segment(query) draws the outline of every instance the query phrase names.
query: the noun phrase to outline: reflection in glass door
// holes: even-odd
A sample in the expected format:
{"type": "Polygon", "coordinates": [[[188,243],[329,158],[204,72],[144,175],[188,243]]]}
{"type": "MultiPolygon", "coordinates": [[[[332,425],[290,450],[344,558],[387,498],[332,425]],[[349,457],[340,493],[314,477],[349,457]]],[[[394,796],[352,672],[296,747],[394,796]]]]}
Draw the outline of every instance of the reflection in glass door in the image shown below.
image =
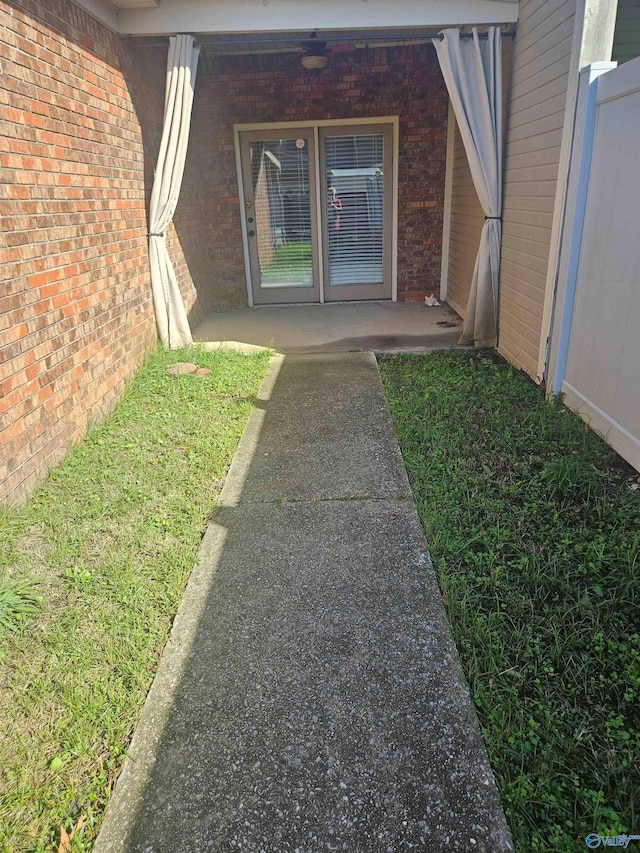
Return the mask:
{"type": "Polygon", "coordinates": [[[319,282],[317,270],[317,242],[315,180],[316,161],[311,129],[297,130],[288,133],[284,131],[246,132],[241,134],[241,154],[243,166],[244,212],[246,221],[254,303],[259,304],[319,301],[319,282]]]}

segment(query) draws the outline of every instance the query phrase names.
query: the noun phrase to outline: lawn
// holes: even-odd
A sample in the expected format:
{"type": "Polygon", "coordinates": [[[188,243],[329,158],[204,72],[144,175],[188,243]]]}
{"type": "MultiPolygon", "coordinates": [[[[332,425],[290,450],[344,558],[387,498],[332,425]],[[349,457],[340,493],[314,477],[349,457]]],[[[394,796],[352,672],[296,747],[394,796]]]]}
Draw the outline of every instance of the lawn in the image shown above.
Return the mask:
{"type": "Polygon", "coordinates": [[[631,470],[574,414],[546,402],[540,390],[492,356],[464,352],[423,356],[403,355],[380,358],[380,367],[414,496],[439,577],[450,620],[517,851],[585,851],[585,836],[594,830],[607,835],[640,833],[640,491],[630,489],[631,470]]]}
{"type": "Polygon", "coordinates": [[[262,282],[290,281],[294,283],[306,280],[312,281],[312,242],[292,242],[277,248],[270,263],[263,268],[261,274],[262,282]]]}
{"type": "Polygon", "coordinates": [[[71,848],[77,851],[90,849],[180,601],[204,531],[265,370],[268,356],[193,351],[155,352],[145,363],[114,413],[85,437],[66,457],[27,504],[0,516],[0,849],[6,852],[57,850],[62,826],[68,833],[81,822],[71,848]],[[168,363],[189,359],[212,371],[203,377],[166,375],[168,363]]]}

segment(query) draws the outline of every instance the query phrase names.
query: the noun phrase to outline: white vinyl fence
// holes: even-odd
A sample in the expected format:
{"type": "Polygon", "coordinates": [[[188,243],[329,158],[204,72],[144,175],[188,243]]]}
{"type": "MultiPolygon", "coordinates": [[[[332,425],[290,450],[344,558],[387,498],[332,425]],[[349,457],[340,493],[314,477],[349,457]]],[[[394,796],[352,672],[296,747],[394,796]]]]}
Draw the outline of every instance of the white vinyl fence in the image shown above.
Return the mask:
{"type": "Polygon", "coordinates": [[[640,470],[640,58],[616,68],[610,63],[598,63],[584,69],[581,74],[571,161],[548,374],[548,389],[556,393],[563,392],[565,404],[574,410],[622,456],[640,470]]]}

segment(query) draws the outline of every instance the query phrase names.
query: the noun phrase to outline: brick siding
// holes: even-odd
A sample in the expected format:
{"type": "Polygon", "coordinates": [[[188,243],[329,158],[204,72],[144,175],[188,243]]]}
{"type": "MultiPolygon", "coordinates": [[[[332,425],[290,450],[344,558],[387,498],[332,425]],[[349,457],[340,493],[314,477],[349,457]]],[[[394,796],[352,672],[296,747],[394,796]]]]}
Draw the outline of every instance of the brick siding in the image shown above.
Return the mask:
{"type": "MultiPolygon", "coordinates": [[[[110,410],[130,375],[156,340],[147,261],[146,206],[161,129],[167,54],[133,48],[67,0],[21,0],[20,9],[0,0],[2,74],[0,78],[0,338],[0,496],[18,500],[26,495],[93,420],[110,410]]],[[[187,256],[195,255],[199,232],[195,229],[191,243],[187,237],[198,218],[187,201],[170,236],[172,257],[188,304],[194,302],[187,256]]]]}
{"type": "MultiPolygon", "coordinates": [[[[0,79],[0,403],[0,498],[22,499],[94,421],[112,408],[127,380],[156,341],[147,258],[147,208],[162,125],[167,48],[133,47],[67,0],[21,0],[19,7],[0,0],[2,71],[0,79]]],[[[366,49],[332,56],[328,68],[316,77],[301,69],[297,54],[214,58],[202,53],[197,79],[191,138],[180,201],[167,240],[181,290],[194,324],[209,310],[246,305],[246,297],[232,124],[400,115],[398,266],[400,299],[420,299],[439,287],[447,112],[447,96],[432,46],[366,49]]]]}
{"type": "Polygon", "coordinates": [[[203,308],[218,309],[246,305],[246,290],[232,125],[245,123],[344,119],[399,115],[398,291],[400,300],[423,300],[426,294],[439,293],[448,98],[433,46],[429,45],[380,48],[333,54],[326,69],[317,75],[302,69],[298,54],[238,56],[201,56],[193,119],[190,157],[198,157],[201,190],[206,187],[205,212],[209,234],[210,277],[200,293],[203,308]]]}

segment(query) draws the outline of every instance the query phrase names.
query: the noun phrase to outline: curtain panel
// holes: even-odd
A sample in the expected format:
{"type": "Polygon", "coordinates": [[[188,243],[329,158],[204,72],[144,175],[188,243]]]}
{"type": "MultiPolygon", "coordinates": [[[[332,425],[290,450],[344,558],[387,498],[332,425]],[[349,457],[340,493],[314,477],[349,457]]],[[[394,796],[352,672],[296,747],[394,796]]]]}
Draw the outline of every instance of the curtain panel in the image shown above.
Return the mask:
{"type": "Polygon", "coordinates": [[[166,233],[177,206],[186,158],[199,50],[190,35],[179,35],[171,38],[169,46],[163,127],[149,210],[149,253],[153,301],[159,336],[165,348],[177,348],[193,343],[185,308],[167,248],[166,233]]]}
{"type": "Polygon", "coordinates": [[[500,263],[502,199],[502,72],[501,35],[499,27],[489,27],[486,38],[479,37],[477,28],[472,28],[472,39],[462,39],[458,28],[445,30],[441,33],[442,39],[434,39],[434,44],[464,146],[476,192],[485,214],[485,221],[481,234],[460,342],[481,347],[492,347],[497,344],[498,324],[498,287],[500,263]]]}

